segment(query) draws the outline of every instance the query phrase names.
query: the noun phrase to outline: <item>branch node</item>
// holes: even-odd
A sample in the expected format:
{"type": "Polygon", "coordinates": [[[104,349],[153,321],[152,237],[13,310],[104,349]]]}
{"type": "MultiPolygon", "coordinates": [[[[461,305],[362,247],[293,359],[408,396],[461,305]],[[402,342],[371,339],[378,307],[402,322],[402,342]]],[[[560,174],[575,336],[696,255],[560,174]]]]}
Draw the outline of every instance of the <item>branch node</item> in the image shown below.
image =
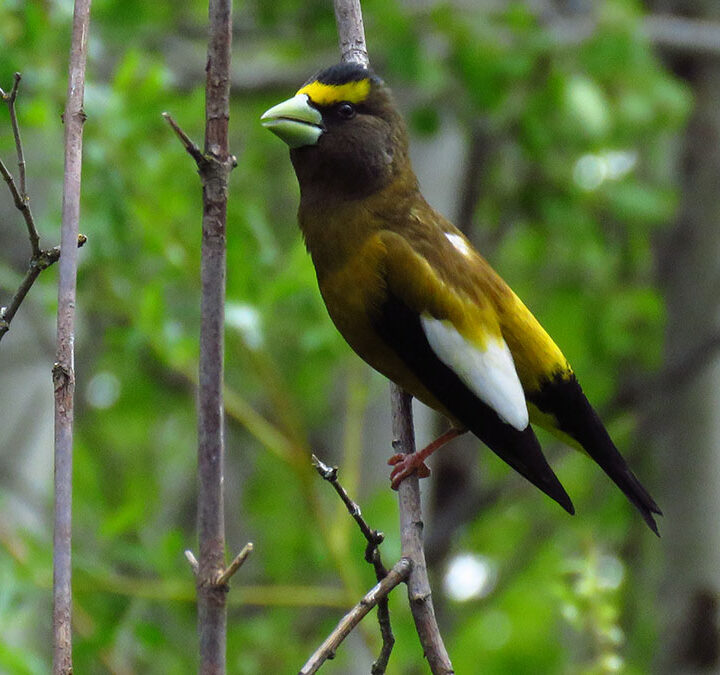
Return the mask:
{"type": "Polygon", "coordinates": [[[10,93],[9,98],[9,103],[14,103],[16,99],[18,90],[19,84],[22,78],[21,74],[18,72],[14,72],[14,79],[13,86],[10,93]]]}
{"type": "Polygon", "coordinates": [[[72,373],[67,367],[59,362],[54,362],[52,370],[52,378],[54,386],[54,390],[57,391],[67,386],[70,382],[72,378],[72,373]]]}
{"type": "Polygon", "coordinates": [[[316,469],[319,475],[325,480],[332,483],[337,482],[337,477],[338,467],[334,466],[330,466],[321,461],[315,454],[311,454],[311,460],[313,465],[316,469]]]}

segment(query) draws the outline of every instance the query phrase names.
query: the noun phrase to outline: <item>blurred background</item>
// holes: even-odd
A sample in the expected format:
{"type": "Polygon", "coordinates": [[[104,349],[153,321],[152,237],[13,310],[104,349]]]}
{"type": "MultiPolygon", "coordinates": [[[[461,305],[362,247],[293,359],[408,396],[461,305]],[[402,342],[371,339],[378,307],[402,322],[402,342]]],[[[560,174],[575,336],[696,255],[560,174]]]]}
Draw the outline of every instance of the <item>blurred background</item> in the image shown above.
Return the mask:
{"type": "MultiPolygon", "coordinates": [[[[624,454],[665,512],[659,541],[595,464],[543,436],[548,456],[576,505],[577,516],[569,517],[472,439],[457,440],[432,460],[433,476],[423,483],[428,557],[440,623],[458,674],[718,672],[717,592],[720,585],[720,395],[718,312],[720,301],[720,4],[715,0],[364,0],[363,8],[371,62],[393,89],[411,128],[414,165],[428,201],[463,228],[561,345],[624,454]]],[[[195,547],[196,439],[194,410],[199,314],[200,185],[193,165],[159,114],[168,110],[195,140],[203,138],[206,3],[96,0],[93,9],[87,89],[81,232],[89,237],[80,254],[74,502],[74,653],[77,673],[188,673],[196,668],[194,583],[182,550],[195,547]]],[[[294,93],[311,73],[339,60],[330,0],[236,1],[231,131],[238,166],[232,175],[228,225],[226,522],[231,555],[252,539],[257,550],[232,583],[228,626],[229,673],[293,673],[375,579],[363,557],[364,541],[332,491],[311,469],[309,452],[340,466],[340,477],[372,526],[387,533],[382,555],[389,566],[399,557],[398,513],[384,460],[391,454],[387,383],[354,356],[329,323],[295,220],[298,192],[285,145],[258,125],[263,110],[294,93]]],[[[44,271],[0,346],[0,673],[46,673],[51,659],[52,364],[57,270],[44,271]]],[[[18,109],[26,152],[30,196],[45,247],[59,242],[63,111],[72,1],[6,0],[0,6],[0,87],[10,89],[15,70],[23,73],[18,109]]],[[[23,223],[3,184],[0,188],[0,304],[9,300],[27,266],[29,247],[23,223]]],[[[397,642],[388,673],[427,672],[402,588],[390,600],[397,642]]],[[[367,673],[380,645],[376,619],[369,617],[322,672],[367,673]]],[[[13,141],[6,109],[0,109],[0,155],[15,169],[13,141]]],[[[446,425],[416,405],[420,444],[446,425]]]]}

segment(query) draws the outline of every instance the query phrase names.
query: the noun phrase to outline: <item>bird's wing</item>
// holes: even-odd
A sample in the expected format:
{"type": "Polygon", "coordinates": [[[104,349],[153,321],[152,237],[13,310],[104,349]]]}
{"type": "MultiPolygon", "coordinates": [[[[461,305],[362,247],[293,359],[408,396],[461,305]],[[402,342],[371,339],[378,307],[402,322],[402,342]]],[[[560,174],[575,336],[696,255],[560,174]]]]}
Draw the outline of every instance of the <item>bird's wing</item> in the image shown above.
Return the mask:
{"type": "Polygon", "coordinates": [[[459,291],[441,277],[423,256],[418,254],[403,237],[394,233],[384,232],[380,235],[385,253],[381,265],[386,287],[382,299],[371,311],[371,320],[378,336],[422,385],[458,421],[468,428],[506,462],[572,514],[574,510],[571,501],[543,455],[538,441],[527,419],[525,399],[508,350],[501,335],[492,307],[459,291]]]}
{"type": "Polygon", "coordinates": [[[385,268],[388,290],[399,300],[418,314],[422,330],[434,354],[446,366],[482,401],[495,411],[500,419],[521,431],[529,425],[528,412],[524,392],[517,374],[511,353],[501,333],[497,317],[491,304],[486,298],[468,295],[448,280],[444,280],[425,258],[415,252],[406,240],[398,234],[387,232],[382,235],[387,254],[385,268]]]}

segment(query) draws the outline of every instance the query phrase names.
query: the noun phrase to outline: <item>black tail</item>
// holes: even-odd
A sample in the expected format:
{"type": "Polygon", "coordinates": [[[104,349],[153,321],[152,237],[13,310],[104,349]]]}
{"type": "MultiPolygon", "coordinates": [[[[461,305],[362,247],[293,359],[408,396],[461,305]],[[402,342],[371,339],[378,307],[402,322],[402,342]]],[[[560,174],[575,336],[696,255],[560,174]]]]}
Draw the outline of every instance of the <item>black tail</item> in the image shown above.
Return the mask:
{"type": "Polygon", "coordinates": [[[638,509],[648,526],[659,536],[658,529],[653,514],[662,515],[661,511],[653,499],[630,470],[626,462],[615,446],[597,414],[586,398],[574,374],[570,379],[556,378],[545,383],[537,394],[533,394],[528,397],[541,411],[552,415],[557,421],[559,428],[577,441],[624,493],[632,504],[638,509]]]}

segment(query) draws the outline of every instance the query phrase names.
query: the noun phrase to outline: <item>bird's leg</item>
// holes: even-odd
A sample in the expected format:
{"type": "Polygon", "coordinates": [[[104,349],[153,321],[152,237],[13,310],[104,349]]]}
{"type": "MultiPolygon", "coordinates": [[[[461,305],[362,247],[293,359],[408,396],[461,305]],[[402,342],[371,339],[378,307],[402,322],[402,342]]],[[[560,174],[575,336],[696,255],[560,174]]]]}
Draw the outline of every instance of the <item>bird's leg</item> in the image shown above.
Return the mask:
{"type": "Polygon", "coordinates": [[[424,478],[430,476],[430,469],[425,465],[424,460],[437,450],[453,439],[466,432],[466,429],[452,428],[441,435],[419,452],[408,454],[402,453],[398,453],[392,456],[388,460],[388,464],[393,466],[390,477],[391,479],[391,487],[395,490],[397,490],[401,482],[408,476],[417,471],[419,477],[424,478]]]}

